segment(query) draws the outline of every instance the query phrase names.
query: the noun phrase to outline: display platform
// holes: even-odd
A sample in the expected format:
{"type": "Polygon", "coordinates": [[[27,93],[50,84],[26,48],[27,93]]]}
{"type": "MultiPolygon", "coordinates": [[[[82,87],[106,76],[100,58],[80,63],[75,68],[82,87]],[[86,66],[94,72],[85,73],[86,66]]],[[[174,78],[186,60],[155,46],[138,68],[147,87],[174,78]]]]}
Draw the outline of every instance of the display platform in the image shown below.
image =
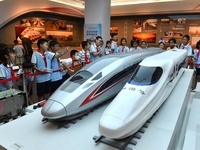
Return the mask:
{"type": "MultiPolygon", "coordinates": [[[[10,150],[65,150],[115,150],[117,149],[102,143],[96,144],[95,143],[92,137],[100,135],[98,131],[98,124],[101,116],[104,110],[105,110],[109,103],[104,104],[95,109],[86,116],[81,119],[76,119],[76,124],[69,123],[70,128],[62,128],[58,129],[58,126],[50,122],[43,123],[42,120],[43,118],[39,109],[25,116],[8,123],[0,126],[0,150],[4,148],[10,150]]],[[[192,81],[193,71],[186,69],[185,72],[170,95],[166,101],[157,112],[152,119],[151,122],[145,132],[140,139],[137,140],[137,144],[135,146],[130,144],[127,146],[131,149],[136,150],[152,150],[177,149],[180,138],[182,126],[184,121],[184,117],[188,107],[187,106],[190,101],[191,85],[192,81]]]]}

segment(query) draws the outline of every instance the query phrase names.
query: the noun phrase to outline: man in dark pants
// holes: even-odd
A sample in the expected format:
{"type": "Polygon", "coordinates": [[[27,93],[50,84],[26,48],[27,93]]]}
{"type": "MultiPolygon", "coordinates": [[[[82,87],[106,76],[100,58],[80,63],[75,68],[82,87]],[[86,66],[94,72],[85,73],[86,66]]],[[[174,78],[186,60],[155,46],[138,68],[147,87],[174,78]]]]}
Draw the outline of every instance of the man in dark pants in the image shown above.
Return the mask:
{"type": "Polygon", "coordinates": [[[28,59],[31,59],[33,52],[32,45],[32,41],[28,38],[24,37],[21,33],[20,35],[20,40],[21,38],[22,42],[25,52],[25,57],[26,61],[31,61],[28,59]]]}

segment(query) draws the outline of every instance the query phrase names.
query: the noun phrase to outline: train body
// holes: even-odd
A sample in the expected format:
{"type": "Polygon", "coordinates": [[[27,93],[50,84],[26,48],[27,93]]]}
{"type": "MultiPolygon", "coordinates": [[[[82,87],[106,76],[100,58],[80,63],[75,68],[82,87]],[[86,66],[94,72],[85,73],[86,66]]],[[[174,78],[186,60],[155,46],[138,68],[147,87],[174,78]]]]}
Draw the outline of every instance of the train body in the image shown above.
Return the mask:
{"type": "Polygon", "coordinates": [[[154,49],[150,49],[138,52],[121,53],[105,56],[87,65],[80,70],[63,83],[53,94],[47,101],[43,107],[41,112],[44,117],[45,118],[53,120],[64,119],[66,120],[74,118],[81,115],[90,110],[97,105],[114,96],[121,90],[128,80],[133,72],[141,61],[145,58],[149,56],[157,54],[161,52],[160,49],[152,48],[154,49]]]}
{"type": "Polygon", "coordinates": [[[167,51],[147,58],[142,61],[138,66],[129,80],[118,94],[106,109],[103,114],[100,120],[99,127],[99,132],[104,136],[109,138],[120,139],[125,138],[133,134],[139,130],[144,124],[154,114],[167,98],[175,86],[181,76],[184,72],[185,68],[182,68],[183,63],[187,55],[187,51],[176,49],[178,50],[167,51]]]}

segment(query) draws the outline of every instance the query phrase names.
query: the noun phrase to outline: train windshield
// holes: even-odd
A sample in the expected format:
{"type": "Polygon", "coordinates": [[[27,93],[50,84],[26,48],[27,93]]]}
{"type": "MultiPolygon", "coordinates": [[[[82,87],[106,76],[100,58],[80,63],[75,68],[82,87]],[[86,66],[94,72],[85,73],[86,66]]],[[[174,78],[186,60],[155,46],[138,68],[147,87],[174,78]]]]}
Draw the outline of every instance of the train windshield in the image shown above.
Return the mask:
{"type": "Polygon", "coordinates": [[[87,80],[94,75],[90,72],[85,70],[83,70],[78,72],[67,82],[66,83],[61,89],[62,90],[67,92],[71,92],[70,93],[74,91],[76,89],[87,80]]]}
{"type": "Polygon", "coordinates": [[[163,72],[162,68],[160,67],[152,67],[142,66],[138,66],[138,67],[133,74],[131,78],[128,82],[129,84],[140,85],[151,85],[156,83],[160,78],[163,72]]]}

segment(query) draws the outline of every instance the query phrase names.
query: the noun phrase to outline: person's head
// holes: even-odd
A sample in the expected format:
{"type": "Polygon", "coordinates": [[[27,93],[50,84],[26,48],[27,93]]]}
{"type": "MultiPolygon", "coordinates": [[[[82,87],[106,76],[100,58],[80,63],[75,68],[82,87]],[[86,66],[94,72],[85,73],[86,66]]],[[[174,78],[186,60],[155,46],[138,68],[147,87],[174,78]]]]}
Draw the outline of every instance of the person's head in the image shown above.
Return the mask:
{"type": "Polygon", "coordinates": [[[165,43],[163,42],[161,42],[158,44],[159,48],[160,48],[164,50],[165,50],[165,43]]]}
{"type": "Polygon", "coordinates": [[[18,44],[18,40],[15,40],[13,41],[16,46],[18,44]]]}
{"type": "Polygon", "coordinates": [[[102,41],[102,37],[101,36],[97,36],[95,40],[95,42],[96,46],[100,46],[102,41]]]}
{"type": "Polygon", "coordinates": [[[78,50],[71,50],[70,55],[74,60],[79,60],[80,59],[78,50]]]}
{"type": "Polygon", "coordinates": [[[139,44],[139,40],[135,38],[136,39],[132,39],[131,42],[131,47],[137,47],[139,44]]]}
{"type": "Polygon", "coordinates": [[[51,35],[49,35],[48,38],[49,40],[53,40],[53,36],[51,35]]]}
{"type": "Polygon", "coordinates": [[[121,38],[120,45],[125,46],[127,42],[126,38],[121,38]]]}
{"type": "Polygon", "coordinates": [[[112,38],[113,41],[117,41],[117,34],[112,34],[111,38],[112,38]]]}
{"type": "Polygon", "coordinates": [[[182,43],[183,45],[187,45],[189,43],[190,37],[189,35],[184,35],[182,39],[182,43]]]}
{"type": "Polygon", "coordinates": [[[25,62],[27,61],[23,62],[22,67],[25,74],[28,74],[32,72],[32,68],[34,65],[30,62],[25,62]]]}
{"type": "Polygon", "coordinates": [[[53,40],[51,40],[49,44],[49,46],[52,52],[57,52],[59,50],[60,46],[61,45],[57,42],[59,41],[53,40]]]}
{"type": "Polygon", "coordinates": [[[23,39],[24,37],[23,33],[22,35],[21,33],[19,36],[20,39],[23,39]]]}
{"type": "Polygon", "coordinates": [[[196,44],[196,49],[200,49],[200,39],[196,44]]]}
{"type": "Polygon", "coordinates": [[[42,38],[38,40],[37,45],[40,50],[45,51],[48,49],[48,43],[47,39],[42,38]]]}
{"type": "Polygon", "coordinates": [[[147,41],[143,40],[141,43],[141,48],[144,48],[142,49],[147,48],[148,48],[148,44],[147,41]]]}
{"type": "Polygon", "coordinates": [[[15,55],[13,51],[14,50],[7,47],[0,47],[0,62],[3,63],[6,67],[7,65],[8,64],[15,60],[15,55]]]}
{"type": "Polygon", "coordinates": [[[106,42],[106,48],[111,48],[111,41],[109,40],[107,41],[106,42]]]}
{"type": "Polygon", "coordinates": [[[89,50],[90,45],[88,41],[83,41],[81,45],[82,45],[82,49],[85,50],[89,50]]]}
{"type": "Polygon", "coordinates": [[[171,38],[170,40],[169,38],[169,44],[170,48],[173,48],[176,44],[176,39],[175,38],[171,38]]]}

